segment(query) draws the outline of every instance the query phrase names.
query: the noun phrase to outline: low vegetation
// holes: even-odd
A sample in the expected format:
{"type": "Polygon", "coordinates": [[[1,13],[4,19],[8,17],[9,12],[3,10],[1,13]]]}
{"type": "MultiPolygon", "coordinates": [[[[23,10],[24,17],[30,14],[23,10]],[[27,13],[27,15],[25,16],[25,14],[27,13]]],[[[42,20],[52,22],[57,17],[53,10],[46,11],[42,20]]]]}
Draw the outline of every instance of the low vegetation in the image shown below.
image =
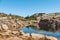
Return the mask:
{"type": "Polygon", "coordinates": [[[27,20],[35,20],[36,18],[35,19],[34,15],[25,17],[27,20]]]}

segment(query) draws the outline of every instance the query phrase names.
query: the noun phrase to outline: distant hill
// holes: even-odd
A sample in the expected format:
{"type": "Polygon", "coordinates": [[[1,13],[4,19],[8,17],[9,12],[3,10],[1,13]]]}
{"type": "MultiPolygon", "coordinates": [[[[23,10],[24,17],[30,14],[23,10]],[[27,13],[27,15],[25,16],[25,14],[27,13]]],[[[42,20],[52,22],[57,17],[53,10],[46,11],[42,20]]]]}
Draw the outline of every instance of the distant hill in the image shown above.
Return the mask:
{"type": "MultiPolygon", "coordinates": [[[[14,26],[16,27],[19,28],[19,27],[23,27],[23,26],[32,26],[32,27],[34,26],[34,27],[39,28],[40,26],[43,25],[43,29],[48,29],[48,26],[45,27],[44,25],[45,25],[44,22],[40,22],[40,19],[47,19],[50,22],[51,20],[53,20],[52,18],[54,18],[55,21],[57,19],[58,22],[57,23],[59,24],[58,26],[59,26],[57,29],[60,27],[60,13],[49,13],[49,14],[46,14],[46,13],[36,13],[30,16],[27,16],[27,17],[18,16],[19,15],[5,14],[5,13],[0,13],[0,19],[2,19],[2,20],[0,20],[1,25],[4,24],[8,25],[8,28],[9,26],[14,27],[14,26]],[[50,19],[52,19],[50,20],[50,19]],[[12,26],[12,25],[14,25],[12,26]],[[17,25],[19,25],[17,26],[17,25]],[[39,23],[40,22],[40,23],[39,23]],[[43,24],[42,24],[43,23],[43,24]],[[39,25],[38,25],[39,24],[39,25]],[[41,25],[40,25],[41,24],[41,25]],[[44,24],[44,25],[43,24],[44,24]],[[16,25],[16,26],[15,25],[16,25]],[[39,26],[40,25],[40,26],[39,26]]],[[[56,30],[55,27],[53,27],[54,26],[54,24],[53,25],[51,24],[53,28],[52,30],[54,29],[55,30],[56,30]]],[[[47,24],[49,25],[48,22],[45,22],[47,24]]],[[[45,21],[45,20],[42,20],[45,21]]],[[[53,23],[53,22],[52,22],[53,23]]],[[[54,22],[55,23],[55,22],[54,22]]],[[[51,28],[50,29],[51,29],[51,28]]]]}
{"type": "Polygon", "coordinates": [[[43,18],[52,19],[50,18],[54,17],[60,20],[60,13],[59,12],[55,13],[47,13],[49,14],[43,13],[36,13],[30,16],[26,16],[26,17],[16,15],[3,13],[4,12],[0,12],[0,18],[5,17],[7,17],[9,19],[15,19],[24,20],[22,21],[27,20],[37,20],[43,17],[43,18]]]}
{"type": "Polygon", "coordinates": [[[26,19],[33,20],[37,20],[39,18],[37,17],[42,18],[52,19],[50,18],[54,17],[58,19],[60,19],[60,13],[58,12],[56,13],[47,13],[49,14],[43,13],[36,13],[30,16],[25,17],[26,19]]]}
{"type": "Polygon", "coordinates": [[[26,20],[24,17],[16,15],[9,14],[3,13],[0,12],[0,18],[6,18],[7,17],[9,19],[17,19],[22,20],[26,20]]]}

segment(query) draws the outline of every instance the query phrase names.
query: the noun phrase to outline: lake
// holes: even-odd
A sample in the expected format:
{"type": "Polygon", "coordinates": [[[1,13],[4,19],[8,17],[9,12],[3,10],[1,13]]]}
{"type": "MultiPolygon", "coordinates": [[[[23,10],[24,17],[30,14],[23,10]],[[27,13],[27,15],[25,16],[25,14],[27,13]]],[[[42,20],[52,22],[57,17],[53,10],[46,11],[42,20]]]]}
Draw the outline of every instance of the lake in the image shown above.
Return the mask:
{"type": "Polygon", "coordinates": [[[34,33],[41,34],[49,36],[54,36],[52,37],[60,38],[60,32],[59,31],[53,32],[46,31],[42,30],[38,30],[31,27],[22,27],[21,30],[26,33],[34,33]]]}

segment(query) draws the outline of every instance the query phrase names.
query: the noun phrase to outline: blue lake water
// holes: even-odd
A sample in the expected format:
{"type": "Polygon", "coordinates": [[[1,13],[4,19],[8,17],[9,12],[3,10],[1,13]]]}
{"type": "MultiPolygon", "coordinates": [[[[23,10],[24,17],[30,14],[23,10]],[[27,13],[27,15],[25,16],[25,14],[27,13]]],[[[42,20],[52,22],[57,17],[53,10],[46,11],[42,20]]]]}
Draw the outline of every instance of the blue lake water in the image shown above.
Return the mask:
{"type": "Polygon", "coordinates": [[[33,28],[29,27],[30,28],[24,27],[20,29],[22,30],[22,31],[26,33],[33,33],[42,34],[50,36],[53,36],[57,38],[60,38],[60,32],[56,31],[58,32],[50,32],[41,30],[37,30],[33,28]]]}

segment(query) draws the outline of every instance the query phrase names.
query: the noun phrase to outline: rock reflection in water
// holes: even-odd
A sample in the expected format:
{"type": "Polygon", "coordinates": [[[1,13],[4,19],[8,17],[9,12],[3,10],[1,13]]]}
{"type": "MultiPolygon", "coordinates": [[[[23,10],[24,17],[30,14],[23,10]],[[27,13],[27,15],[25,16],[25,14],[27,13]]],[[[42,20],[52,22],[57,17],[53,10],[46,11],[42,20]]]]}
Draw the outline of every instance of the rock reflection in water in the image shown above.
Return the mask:
{"type": "Polygon", "coordinates": [[[54,36],[55,37],[60,38],[60,32],[59,31],[55,32],[51,32],[42,30],[35,29],[31,27],[24,27],[20,29],[26,33],[33,33],[42,34],[50,36],[54,36]]]}

